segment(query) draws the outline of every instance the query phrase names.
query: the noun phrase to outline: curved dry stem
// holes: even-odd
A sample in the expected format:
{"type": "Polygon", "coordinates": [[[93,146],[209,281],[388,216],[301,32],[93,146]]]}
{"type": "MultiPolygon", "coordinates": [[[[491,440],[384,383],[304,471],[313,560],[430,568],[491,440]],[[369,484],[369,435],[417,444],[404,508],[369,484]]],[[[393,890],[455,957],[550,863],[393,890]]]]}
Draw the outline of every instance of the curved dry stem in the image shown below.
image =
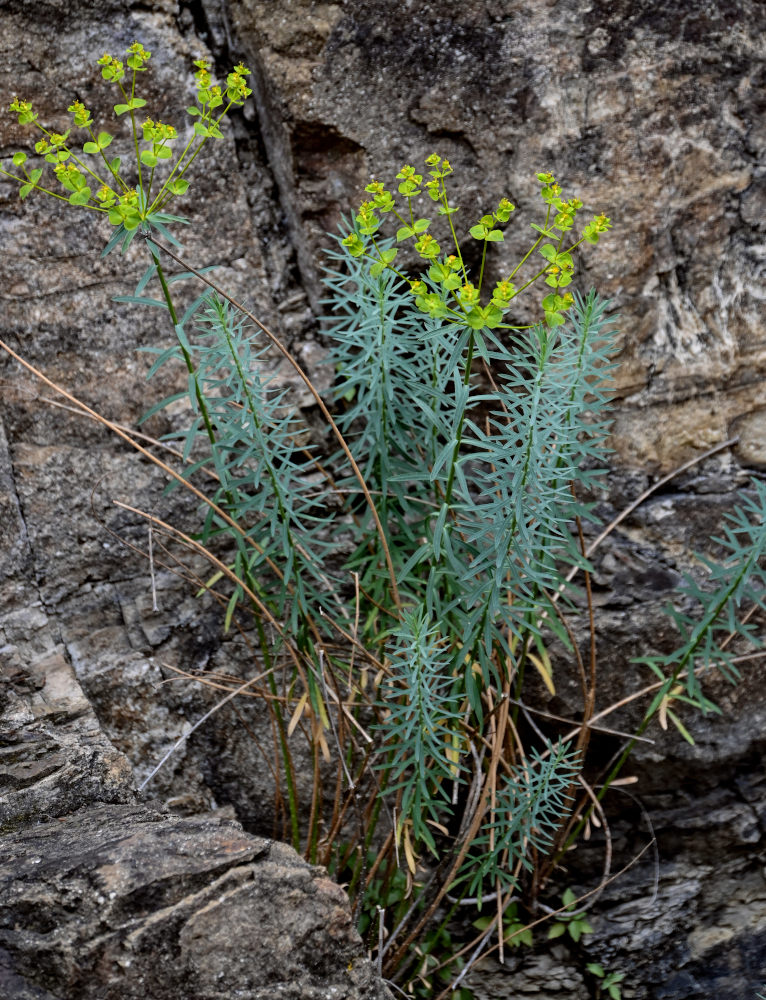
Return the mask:
{"type": "Polygon", "coordinates": [[[594,810],[598,813],[600,824],[604,831],[605,841],[605,846],[604,869],[602,877],[602,886],[599,892],[592,898],[591,903],[594,903],[599,897],[610,874],[612,857],[612,841],[610,828],[602,804],[591,787],[580,774],[578,780],[592,802],[594,810]]]}
{"type": "Polygon", "coordinates": [[[280,637],[289,653],[300,676],[305,685],[308,683],[300,656],[289,640],[281,624],[255,592],[224,563],[200,543],[180,530],[157,517],[130,505],[114,500],[114,505],[138,516],[150,523],[161,528],[170,535],[179,538],[191,549],[205,558],[236,585],[240,587],[253,605],[275,630],[280,637]]]}
{"type": "Polygon", "coordinates": [[[245,542],[258,551],[258,546],[231,517],[200,490],[195,487],[179,473],[137,442],[133,436],[133,432],[127,432],[121,425],[107,419],[46,376],[0,339],[0,348],[42,382],[73,404],[76,412],[87,416],[108,429],[119,437],[194,495],[232,528],[245,542]]]}
{"type": "MultiPolygon", "coordinates": [[[[692,458],[660,479],[645,490],[615,518],[611,521],[589,546],[586,552],[588,558],[601,543],[616,527],[656,491],[682,473],[710,457],[735,445],[739,440],[739,434],[707,450],[701,454],[692,458]]],[[[575,567],[567,580],[571,580],[577,571],[575,567]]]]}
{"type": "Polygon", "coordinates": [[[230,701],[253,684],[267,676],[274,668],[270,669],[245,682],[221,700],[206,713],[187,731],[176,742],[139,786],[139,792],[143,790],[175,752],[198,728],[221,708],[230,701]]]}

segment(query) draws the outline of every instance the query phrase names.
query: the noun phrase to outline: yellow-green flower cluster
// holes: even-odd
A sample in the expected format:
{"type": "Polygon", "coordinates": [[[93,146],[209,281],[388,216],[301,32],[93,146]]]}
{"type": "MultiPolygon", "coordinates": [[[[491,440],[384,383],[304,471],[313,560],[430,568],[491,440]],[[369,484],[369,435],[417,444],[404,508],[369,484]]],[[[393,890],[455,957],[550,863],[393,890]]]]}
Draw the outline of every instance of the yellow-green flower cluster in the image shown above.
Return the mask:
{"type": "Polygon", "coordinates": [[[151,57],[151,53],[144,49],[140,42],[133,42],[127,50],[128,57],[127,60],[127,65],[135,71],[144,71],[146,68],[145,64],[151,57]]]}
{"type": "Polygon", "coordinates": [[[93,125],[93,121],[90,112],[81,102],[76,100],[67,110],[74,115],[73,123],[75,127],[84,128],[88,128],[93,125]]]}
{"type": "Polygon", "coordinates": [[[241,62],[228,75],[225,96],[228,102],[222,114],[217,118],[212,117],[212,110],[225,104],[222,88],[214,84],[210,71],[210,62],[204,58],[194,62],[196,69],[194,74],[198,104],[187,108],[188,113],[199,118],[194,125],[195,135],[204,138],[222,138],[219,126],[220,120],[229,108],[241,106],[252,91],[246,84],[244,77],[251,73],[241,62]]]}
{"type": "Polygon", "coordinates": [[[599,214],[593,218],[591,222],[585,227],[584,234],[584,238],[590,243],[594,244],[598,243],[600,235],[612,228],[611,220],[603,214],[599,214]]]}
{"type": "Polygon", "coordinates": [[[123,63],[106,52],[96,63],[102,67],[101,72],[103,79],[112,82],[118,82],[123,79],[125,75],[123,63]]]}
{"type": "Polygon", "coordinates": [[[415,249],[422,258],[433,262],[441,253],[441,247],[432,235],[425,233],[415,242],[415,249]]]}
{"type": "Polygon", "coordinates": [[[35,145],[35,151],[45,156],[46,161],[55,165],[62,163],[70,158],[71,153],[66,144],[70,133],[69,129],[65,134],[60,134],[52,132],[48,133],[40,140],[35,145]]]}
{"type": "Polygon", "coordinates": [[[210,72],[210,60],[202,59],[194,61],[194,66],[197,67],[194,77],[197,90],[197,99],[200,106],[204,108],[208,106],[212,109],[221,105],[223,101],[221,94],[221,88],[217,86],[213,86],[212,78],[210,72]]]}
{"type": "Polygon", "coordinates": [[[113,206],[117,199],[114,191],[105,183],[97,190],[97,195],[101,208],[107,209],[113,206]]]}
{"type": "Polygon", "coordinates": [[[382,182],[376,181],[372,181],[365,187],[365,191],[373,195],[373,204],[376,210],[385,213],[393,211],[395,207],[394,199],[390,191],[386,190],[382,182]]]}
{"type": "Polygon", "coordinates": [[[491,300],[492,304],[501,310],[506,310],[510,303],[517,293],[515,285],[509,280],[503,280],[496,283],[491,300]]]}
{"type": "Polygon", "coordinates": [[[86,176],[74,162],[67,163],[59,162],[54,166],[54,171],[58,180],[66,192],[70,192],[68,201],[74,205],[87,205],[91,196],[91,189],[88,185],[86,176]]]}
{"type": "Polygon", "coordinates": [[[485,243],[477,283],[470,282],[451,217],[459,209],[449,203],[445,181],[454,171],[449,161],[434,153],[425,158],[429,179],[423,185],[430,198],[439,204],[438,213],[448,217],[456,252],[443,258],[441,245],[429,231],[431,219],[415,217],[412,200],[421,194],[424,179],[411,164],[404,165],[396,175],[399,193],[407,199],[407,210],[400,215],[393,196],[381,181],[373,180],[364,189],[372,198],[362,203],[356,216],[355,231],[341,240],[351,256],[370,258],[370,276],[376,277],[388,268],[397,271],[392,262],[399,251],[378,246],[376,238],[382,224],[380,216],[393,211],[400,224],[396,236],[397,243],[413,238],[415,251],[428,263],[428,283],[421,279],[407,282],[419,309],[433,317],[454,319],[476,329],[500,327],[513,299],[541,277],[555,291],[545,296],[542,303],[548,325],[555,326],[564,322],[563,314],[573,303],[573,295],[559,291],[571,283],[574,271],[572,252],[583,240],[593,243],[612,226],[607,216],[597,216],[585,227],[582,237],[567,247],[562,247],[565,235],[573,227],[582,203],[579,198],[565,199],[553,173],[543,172],[537,174],[547,212],[544,226],[532,225],[541,235],[508,277],[496,283],[487,305],[481,304],[486,244],[505,240],[500,226],[508,222],[516,207],[507,197],[501,198],[494,212],[483,216],[470,230],[470,236],[485,243]],[[547,264],[519,288],[512,280],[536,248],[547,264]],[[541,244],[546,237],[554,242],[541,244]]]}
{"type": "Polygon", "coordinates": [[[434,152],[426,158],[426,165],[430,167],[429,174],[431,180],[427,181],[425,186],[430,198],[435,202],[442,202],[438,209],[438,214],[448,216],[458,211],[456,207],[449,205],[446,193],[445,179],[453,173],[453,169],[450,163],[446,158],[442,158],[434,152]]]}
{"type": "Polygon", "coordinates": [[[401,182],[398,187],[399,192],[409,198],[415,197],[420,194],[420,186],[422,183],[422,175],[415,172],[415,168],[410,165],[404,165],[396,176],[401,182]]]}
{"type": "Polygon", "coordinates": [[[250,75],[250,71],[240,62],[227,77],[227,97],[231,103],[237,106],[241,106],[245,100],[253,91],[246,86],[245,76],[250,75]]]}
{"type": "Polygon", "coordinates": [[[129,114],[135,149],[140,136],[150,146],[138,153],[136,172],[139,190],[131,189],[120,174],[122,159],[118,156],[107,159],[106,151],[115,138],[110,132],[95,132],[92,112],[79,100],[73,100],[68,109],[73,127],[87,129],[90,139],[83,143],[81,151],[68,145],[70,129],[61,134],[48,130],[40,124],[31,103],[16,96],[10,104],[10,111],[16,114],[20,125],[34,123],[40,132],[34,150],[54,167],[56,178],[69,197],[39,185],[42,169],[27,170],[27,153],[17,152],[12,157],[16,174],[0,168],[0,172],[18,181],[21,199],[35,189],[95,211],[106,212],[113,225],[122,225],[129,233],[145,222],[151,225],[154,218],[159,224],[170,217],[162,214],[163,207],[172,197],[184,194],[190,185],[184,175],[209,137],[221,137],[220,122],[232,106],[240,106],[251,92],[244,80],[250,71],[240,62],[228,76],[225,92],[212,82],[208,61],[197,60],[195,76],[201,106],[188,109],[199,118],[194,127],[194,135],[157,189],[154,191],[156,168],[161,161],[172,161],[171,143],[179,137],[174,126],[147,117],[139,127],[135,113],[148,103],[136,94],[136,74],[145,70],[152,54],[136,41],[127,48],[124,62],[107,52],[97,60],[103,79],[116,83],[123,103],[113,105],[117,117],[129,114]],[[132,84],[125,86],[126,66],[133,74],[132,84]],[[88,156],[98,157],[96,166],[86,160],[88,156]],[[222,106],[221,111],[214,117],[211,110],[222,106]]]}
{"type": "Polygon", "coordinates": [[[154,170],[159,161],[171,159],[172,153],[169,143],[178,136],[174,126],[147,118],[142,125],[144,141],[151,143],[151,149],[142,151],[140,155],[140,161],[154,170]]]}
{"type": "Polygon", "coordinates": [[[9,106],[9,110],[18,115],[18,123],[21,125],[36,121],[38,116],[33,111],[32,102],[21,100],[16,96],[9,106]]]}
{"type": "Polygon", "coordinates": [[[159,121],[155,122],[148,117],[142,124],[143,136],[144,141],[158,143],[175,139],[178,135],[174,126],[165,124],[159,121]]]}
{"type": "Polygon", "coordinates": [[[359,224],[359,232],[363,235],[372,235],[377,232],[380,225],[380,219],[375,215],[374,204],[369,201],[364,201],[360,206],[356,219],[359,224]]]}

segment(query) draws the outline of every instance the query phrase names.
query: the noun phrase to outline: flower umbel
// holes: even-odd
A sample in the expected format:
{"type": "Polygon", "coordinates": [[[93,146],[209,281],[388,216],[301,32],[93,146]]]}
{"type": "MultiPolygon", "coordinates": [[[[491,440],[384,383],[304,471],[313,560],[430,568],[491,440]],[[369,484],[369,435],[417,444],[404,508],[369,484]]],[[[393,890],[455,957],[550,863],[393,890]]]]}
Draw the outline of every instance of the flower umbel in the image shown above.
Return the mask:
{"type": "Polygon", "coordinates": [[[15,96],[8,107],[22,125],[33,124],[42,134],[33,145],[36,152],[52,165],[57,179],[67,194],[59,194],[39,184],[43,169],[26,170],[26,153],[14,153],[12,165],[22,172],[0,171],[18,181],[22,199],[35,189],[88,210],[106,214],[111,223],[132,234],[143,224],[150,229],[153,223],[179,219],[162,214],[161,210],[172,199],[185,193],[190,185],[185,175],[209,138],[222,138],[220,123],[231,108],[241,106],[252,91],[246,84],[247,68],[239,62],[228,76],[226,91],[212,81],[209,61],[202,59],[195,62],[198,105],[187,110],[196,118],[192,137],[175,160],[172,145],[179,136],[176,127],[148,116],[139,124],[135,113],[146,105],[147,101],[136,94],[136,74],[145,71],[152,54],[137,40],[126,49],[124,61],[106,52],[96,61],[103,79],[117,87],[121,96],[114,108],[116,114],[129,120],[132,133],[132,145],[137,155],[132,176],[122,177],[123,161],[120,156],[107,158],[106,151],[115,137],[107,131],[94,132],[94,117],[81,100],[75,98],[67,108],[74,128],[87,130],[91,138],[83,144],[81,153],[70,142],[71,128],[60,134],[41,126],[30,101],[15,96]],[[132,73],[132,81],[126,81],[126,66],[132,73]],[[149,148],[139,149],[140,140],[149,148]]]}

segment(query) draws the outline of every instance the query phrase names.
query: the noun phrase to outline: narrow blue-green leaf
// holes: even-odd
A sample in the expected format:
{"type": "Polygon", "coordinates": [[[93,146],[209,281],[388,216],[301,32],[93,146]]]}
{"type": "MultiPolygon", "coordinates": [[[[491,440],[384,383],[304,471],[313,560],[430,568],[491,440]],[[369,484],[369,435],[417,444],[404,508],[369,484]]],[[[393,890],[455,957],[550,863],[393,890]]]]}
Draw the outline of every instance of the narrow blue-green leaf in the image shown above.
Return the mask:
{"type": "Polygon", "coordinates": [[[181,345],[187,352],[190,356],[192,354],[192,350],[184,330],[184,325],[185,317],[184,321],[175,324],[175,331],[178,339],[181,345]]]}
{"type": "Polygon", "coordinates": [[[147,421],[158,412],[181,399],[186,398],[188,392],[182,391],[155,403],[143,414],[139,420],[139,425],[147,421]]]}
{"type": "Polygon", "coordinates": [[[197,312],[202,304],[208,300],[210,296],[210,291],[208,290],[200,294],[188,307],[179,325],[182,327],[189,322],[189,321],[197,312]]]}
{"type": "Polygon", "coordinates": [[[164,309],[168,308],[167,303],[163,300],[137,295],[122,295],[113,297],[112,301],[120,303],[127,303],[141,305],[158,307],[164,309]]]}
{"type": "MultiPolygon", "coordinates": [[[[172,284],[176,282],[196,277],[196,275],[189,271],[184,271],[165,278],[168,285],[172,284]]],[[[199,274],[206,274],[219,268],[221,265],[215,264],[197,269],[199,274]]]]}
{"type": "Polygon", "coordinates": [[[442,447],[435,460],[430,473],[430,481],[435,481],[438,476],[441,469],[453,456],[458,443],[456,438],[453,437],[442,447]]]}
{"type": "Polygon", "coordinates": [[[446,517],[448,512],[448,505],[445,501],[442,505],[434,525],[432,543],[433,547],[434,557],[438,560],[441,554],[441,540],[444,529],[446,517]]]}
{"type": "Polygon", "coordinates": [[[152,261],[142,276],[137,285],[135,291],[135,295],[140,295],[143,290],[149,282],[156,272],[156,264],[152,261]]]}
{"type": "Polygon", "coordinates": [[[167,242],[177,248],[181,248],[182,244],[174,237],[163,223],[158,219],[158,215],[154,214],[146,220],[149,225],[157,229],[167,242]]]}
{"type": "Polygon", "coordinates": [[[224,622],[224,633],[227,634],[230,629],[233,616],[243,592],[240,587],[237,587],[232,594],[227,605],[224,622]]]}
{"type": "Polygon", "coordinates": [[[123,232],[123,236],[121,248],[121,253],[124,254],[134,239],[138,232],[138,228],[134,226],[130,226],[123,222],[122,226],[123,232]]]}
{"type": "Polygon", "coordinates": [[[154,212],[151,218],[156,218],[163,222],[178,223],[186,225],[191,225],[190,221],[188,218],[161,212],[154,212]]]}
{"type": "Polygon", "coordinates": [[[487,348],[485,340],[481,333],[477,330],[474,334],[474,342],[475,350],[483,360],[485,360],[488,365],[491,365],[491,360],[487,348]]]}

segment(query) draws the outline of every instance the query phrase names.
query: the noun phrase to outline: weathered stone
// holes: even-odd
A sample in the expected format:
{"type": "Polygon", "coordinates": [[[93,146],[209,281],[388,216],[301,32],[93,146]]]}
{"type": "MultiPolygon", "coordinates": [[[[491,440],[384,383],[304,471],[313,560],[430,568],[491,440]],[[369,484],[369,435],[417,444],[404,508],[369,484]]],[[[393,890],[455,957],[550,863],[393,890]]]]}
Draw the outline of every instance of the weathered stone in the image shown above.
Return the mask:
{"type": "Polygon", "coordinates": [[[290,1000],[384,1000],[388,995],[378,980],[354,930],[347,897],[321,870],[308,866],[289,847],[250,836],[223,815],[183,819],[135,804],[136,793],[130,762],[107,741],[70,665],[57,652],[21,669],[6,660],[0,672],[0,994],[8,1000],[94,1000],[195,997],[201,1000],[266,1000],[278,996],[290,1000]]]}
{"type": "Polygon", "coordinates": [[[43,658],[23,671],[7,662],[0,670],[0,831],[10,830],[43,817],[57,817],[94,801],[131,802],[136,793],[129,761],[109,743],[70,666],[59,652],[43,658]]]}
{"type": "Polygon", "coordinates": [[[303,861],[289,848],[245,834],[237,823],[212,817],[184,818],[164,815],[142,806],[103,805],[86,809],[0,840],[0,984],[7,999],[50,996],[62,1000],[178,1000],[181,996],[202,1000],[330,1000],[385,1000],[389,995],[376,978],[352,926],[348,901],[341,889],[303,861]]]}
{"type": "MultiPolygon", "coordinates": [[[[762,320],[757,291],[761,236],[758,208],[763,182],[755,163],[763,150],[764,10],[758,2],[696,4],[693,11],[673,2],[548,2],[531,6],[515,1],[468,0],[454,12],[435,0],[411,0],[403,12],[383,5],[300,2],[287,12],[264,0],[245,0],[230,6],[231,22],[254,67],[265,141],[297,240],[310,243],[298,258],[310,288],[316,281],[315,255],[326,230],[360,201],[369,174],[391,183],[403,161],[417,165],[435,148],[450,159],[463,230],[506,193],[517,206],[521,234],[535,218],[535,170],[552,169],[565,188],[579,191],[588,210],[603,210],[615,220],[612,234],[583,256],[584,282],[615,298],[624,343],[616,390],[620,399],[614,440],[620,464],[664,470],[724,439],[731,418],[764,403],[762,320]]],[[[492,276],[508,267],[520,242],[512,236],[489,262],[492,276]]]]}
{"type": "MultiPolygon", "coordinates": [[[[212,601],[198,601],[157,552],[154,581],[159,610],[153,609],[146,523],[111,505],[115,498],[194,531],[198,523],[197,504],[178,492],[163,498],[165,478],[96,423],[40,399],[70,404],[3,357],[2,430],[0,434],[0,531],[4,556],[0,569],[0,647],[11,662],[23,666],[57,650],[69,660],[114,745],[130,756],[140,782],[194,721],[211,708],[218,694],[171,673],[173,666],[194,674],[206,669],[248,676],[249,656],[221,650],[220,615],[212,601]]],[[[148,260],[138,239],[126,254],[99,258],[110,229],[70,208],[34,195],[22,205],[14,185],[0,179],[7,253],[0,260],[4,303],[2,337],[49,376],[103,414],[132,426],[153,402],[184,385],[182,370],[145,382],[150,356],[137,351],[148,345],[167,346],[174,333],[165,314],[112,303],[113,295],[131,293],[148,260]]],[[[73,93],[88,104],[99,127],[113,128],[112,93],[93,64],[105,48],[119,54],[133,38],[141,39],[154,56],[140,83],[152,114],[181,127],[179,108],[191,103],[191,62],[207,51],[187,17],[177,27],[173,3],[127,14],[119,2],[109,9],[121,12],[107,29],[108,9],[84,1],[67,9],[67,31],[62,34],[59,4],[31,11],[23,4],[11,4],[0,23],[0,45],[7,54],[1,93],[29,95],[45,124],[64,130],[73,93]],[[23,37],[24,63],[13,57],[23,37]]],[[[177,209],[194,215],[194,225],[184,229],[186,253],[197,266],[219,261],[218,279],[290,339],[307,326],[306,298],[292,276],[291,250],[272,199],[272,182],[246,118],[239,115],[220,142],[211,144],[193,181],[197,204],[206,205],[205,219],[188,201],[177,209]]],[[[182,746],[153,781],[150,792],[204,809],[232,801],[249,827],[274,833],[272,778],[245,726],[270,740],[266,708],[251,699],[222,710],[215,722],[238,734],[221,753],[209,748],[207,731],[182,746]]],[[[6,113],[0,123],[4,148],[29,148],[32,134],[6,113]]],[[[184,424],[181,413],[143,427],[157,436],[184,424]]],[[[193,567],[203,581],[211,574],[200,560],[193,567]]],[[[311,351],[310,339],[300,336],[305,356],[311,351]]],[[[186,302],[198,289],[180,293],[186,302]]]]}

